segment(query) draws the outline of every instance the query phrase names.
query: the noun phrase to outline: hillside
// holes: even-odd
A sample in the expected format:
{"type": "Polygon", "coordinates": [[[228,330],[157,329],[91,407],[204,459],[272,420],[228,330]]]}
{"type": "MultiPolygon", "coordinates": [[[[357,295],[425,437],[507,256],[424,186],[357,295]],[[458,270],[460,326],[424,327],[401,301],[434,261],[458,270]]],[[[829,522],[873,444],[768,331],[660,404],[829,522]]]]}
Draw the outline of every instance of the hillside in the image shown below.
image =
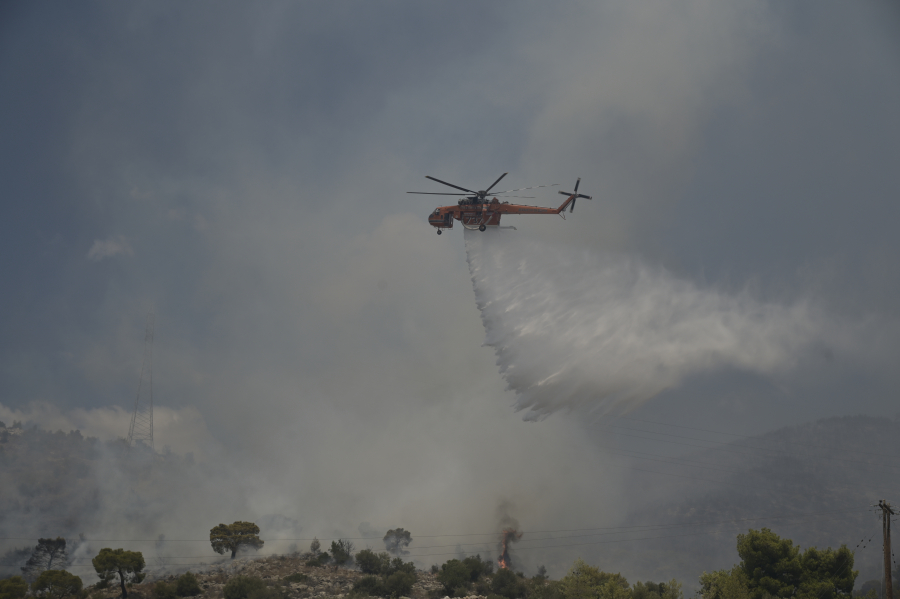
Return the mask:
{"type": "MultiPolygon", "coordinates": [[[[900,500],[900,420],[862,416],[850,416],[825,419],[697,450],[664,463],[633,460],[640,469],[666,473],[662,476],[635,475],[626,494],[637,497],[649,495],[654,499],[629,514],[625,523],[631,526],[662,523],[666,528],[648,528],[638,536],[656,538],[651,542],[623,542],[593,551],[593,558],[615,570],[663,579],[673,575],[691,584],[702,571],[729,567],[738,561],[735,536],[752,528],[766,527],[804,547],[838,547],[843,543],[856,551],[856,568],[860,570],[860,581],[881,577],[881,518],[872,506],[880,499],[900,500]]],[[[683,444],[696,444],[705,437],[701,431],[667,429],[671,439],[683,444]]]]}
{"type": "MultiPolygon", "coordinates": [[[[870,505],[882,498],[890,500],[900,497],[896,456],[900,454],[900,420],[856,416],[827,419],[700,449],[662,461],[631,461],[639,470],[626,480],[623,496],[649,498],[618,519],[623,529],[559,534],[555,540],[536,541],[546,549],[527,551],[529,535],[511,549],[514,558],[528,574],[544,564],[555,578],[562,575],[579,556],[607,571],[621,571],[629,580],[683,580],[686,589],[693,589],[700,573],[733,565],[737,560],[735,536],[752,528],[766,527],[804,547],[837,547],[844,543],[855,550],[860,583],[880,576],[880,520],[870,505]]],[[[236,477],[227,464],[197,464],[188,456],[152,453],[145,449],[127,451],[121,442],[103,442],[74,433],[51,432],[32,428],[0,430],[0,535],[3,539],[0,575],[17,574],[37,536],[88,537],[84,542],[70,542],[70,558],[90,573],[90,559],[105,543],[92,539],[144,539],[144,543],[130,548],[144,550],[151,578],[184,570],[167,556],[196,556],[190,563],[215,563],[207,542],[189,546],[164,540],[159,531],[181,531],[181,538],[202,539],[211,526],[238,513],[247,513],[236,477]]],[[[265,553],[290,553],[286,539],[299,539],[300,523],[283,515],[258,520],[267,543],[265,553]]],[[[671,438],[697,445],[702,432],[686,430],[671,438]]],[[[275,568],[281,558],[271,557],[261,562],[275,568]]],[[[221,567],[252,567],[236,564],[221,567]]]]}
{"type": "MultiPolygon", "coordinates": [[[[198,579],[203,599],[223,599],[225,584],[234,576],[251,576],[260,578],[283,593],[284,599],[308,599],[312,597],[343,597],[349,594],[354,583],[366,575],[356,570],[335,566],[317,567],[305,565],[311,554],[295,554],[291,555],[238,559],[234,561],[227,560],[214,565],[191,569],[198,579]],[[285,581],[284,577],[301,573],[306,579],[298,582],[285,581]]],[[[417,580],[410,595],[410,599],[427,599],[428,593],[441,587],[431,572],[417,571],[417,580]]],[[[134,585],[129,593],[129,599],[141,597],[146,598],[153,596],[153,588],[158,581],[173,582],[176,578],[175,574],[161,577],[149,576],[140,584],[134,585]]],[[[110,599],[119,595],[116,589],[92,592],[92,599],[110,599]]]]}

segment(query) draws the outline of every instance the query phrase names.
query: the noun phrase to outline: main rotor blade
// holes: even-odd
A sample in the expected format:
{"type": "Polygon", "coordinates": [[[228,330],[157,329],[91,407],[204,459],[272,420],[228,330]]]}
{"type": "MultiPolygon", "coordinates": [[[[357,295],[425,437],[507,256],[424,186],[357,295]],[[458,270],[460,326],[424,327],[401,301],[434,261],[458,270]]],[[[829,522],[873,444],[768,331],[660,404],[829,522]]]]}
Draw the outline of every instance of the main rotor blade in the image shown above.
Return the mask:
{"type": "Polygon", "coordinates": [[[563,195],[569,196],[572,195],[577,195],[569,192],[559,191],[558,190],[558,194],[563,195]]]}
{"type": "Polygon", "coordinates": [[[504,172],[490,187],[488,187],[485,191],[487,194],[490,190],[492,188],[509,173],[504,172]]]}
{"type": "Polygon", "coordinates": [[[524,190],[556,186],[560,184],[551,184],[549,185],[542,185],[515,189],[498,192],[493,192],[493,195],[507,193],[524,190]]]}
{"type": "Polygon", "coordinates": [[[590,200],[592,199],[592,197],[587,195],[582,194],[578,194],[577,196],[578,198],[582,198],[590,200]]]}
{"type": "Polygon", "coordinates": [[[468,195],[470,194],[458,193],[453,193],[433,192],[407,192],[405,193],[414,194],[439,195],[443,195],[460,196],[468,195]]]}
{"type": "Polygon", "coordinates": [[[581,178],[579,176],[577,180],[575,186],[574,193],[577,193],[581,178]]]}
{"type": "Polygon", "coordinates": [[[467,193],[472,193],[477,195],[477,192],[451,184],[433,177],[431,176],[426,176],[426,178],[430,179],[443,184],[459,190],[469,192],[467,193]]]}

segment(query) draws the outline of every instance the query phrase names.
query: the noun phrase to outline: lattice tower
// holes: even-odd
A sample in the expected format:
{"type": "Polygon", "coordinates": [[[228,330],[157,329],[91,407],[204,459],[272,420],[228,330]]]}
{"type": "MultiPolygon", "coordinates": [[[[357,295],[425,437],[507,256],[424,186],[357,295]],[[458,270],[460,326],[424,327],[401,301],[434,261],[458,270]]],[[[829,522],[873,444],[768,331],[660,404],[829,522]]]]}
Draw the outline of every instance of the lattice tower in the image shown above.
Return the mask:
{"type": "Polygon", "coordinates": [[[145,443],[152,451],[154,447],[153,438],[153,396],[152,381],[154,325],[156,320],[152,312],[147,315],[147,323],[145,333],[144,354],[133,414],[129,430],[127,442],[129,447],[133,447],[138,441],[145,443]]]}

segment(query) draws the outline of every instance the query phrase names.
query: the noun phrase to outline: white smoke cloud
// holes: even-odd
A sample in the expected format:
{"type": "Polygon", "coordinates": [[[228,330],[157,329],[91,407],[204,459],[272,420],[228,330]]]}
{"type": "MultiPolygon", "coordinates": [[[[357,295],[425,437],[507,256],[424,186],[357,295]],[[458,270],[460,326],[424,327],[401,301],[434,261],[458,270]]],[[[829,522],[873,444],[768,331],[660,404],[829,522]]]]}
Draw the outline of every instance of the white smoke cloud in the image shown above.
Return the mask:
{"type": "Polygon", "coordinates": [[[795,368],[809,356],[859,353],[862,346],[862,325],[842,324],[806,301],[785,305],[760,301],[747,292],[735,293],[703,288],[630,257],[580,252],[537,244],[523,236],[504,231],[466,232],[466,244],[470,271],[489,346],[495,350],[501,374],[517,395],[516,410],[527,410],[526,419],[537,419],[559,410],[584,409],[598,413],[625,412],[665,390],[679,385],[690,376],[727,369],[738,369],[766,376],[779,376],[795,368]]]}
{"type": "Polygon", "coordinates": [[[87,257],[89,260],[98,261],[118,255],[133,255],[133,250],[127,239],[121,235],[117,235],[105,240],[94,240],[93,244],[88,252],[87,257]]]}
{"type": "MultiPolygon", "coordinates": [[[[85,409],[76,408],[65,411],[47,402],[34,401],[19,409],[12,408],[0,403],[0,420],[8,427],[17,421],[27,426],[36,425],[45,430],[67,432],[79,429],[85,436],[94,437],[104,441],[126,438],[133,413],[118,406],[85,409]]],[[[196,408],[188,407],[177,409],[157,405],[154,409],[154,444],[159,452],[167,447],[177,453],[193,453],[196,458],[202,459],[211,453],[219,452],[219,446],[208,430],[205,420],[196,408]]]]}

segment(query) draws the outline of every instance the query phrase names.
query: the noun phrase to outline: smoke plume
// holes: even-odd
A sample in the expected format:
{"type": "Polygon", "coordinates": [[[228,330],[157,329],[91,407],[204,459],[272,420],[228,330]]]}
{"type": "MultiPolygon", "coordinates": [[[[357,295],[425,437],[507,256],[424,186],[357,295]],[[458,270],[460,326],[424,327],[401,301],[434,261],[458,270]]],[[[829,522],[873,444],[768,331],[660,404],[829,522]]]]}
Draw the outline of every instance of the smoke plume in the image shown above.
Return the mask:
{"type": "Polygon", "coordinates": [[[768,376],[780,375],[796,367],[804,357],[816,351],[828,354],[859,336],[826,318],[825,314],[804,302],[785,305],[762,302],[746,292],[731,294],[715,289],[705,289],[631,257],[593,253],[540,245],[515,233],[497,230],[484,232],[465,232],[468,261],[476,298],[486,332],[486,344],[494,349],[502,376],[517,395],[515,409],[526,411],[525,419],[539,419],[559,410],[584,409],[600,413],[623,412],[694,375],[732,368],[768,376]]]}

